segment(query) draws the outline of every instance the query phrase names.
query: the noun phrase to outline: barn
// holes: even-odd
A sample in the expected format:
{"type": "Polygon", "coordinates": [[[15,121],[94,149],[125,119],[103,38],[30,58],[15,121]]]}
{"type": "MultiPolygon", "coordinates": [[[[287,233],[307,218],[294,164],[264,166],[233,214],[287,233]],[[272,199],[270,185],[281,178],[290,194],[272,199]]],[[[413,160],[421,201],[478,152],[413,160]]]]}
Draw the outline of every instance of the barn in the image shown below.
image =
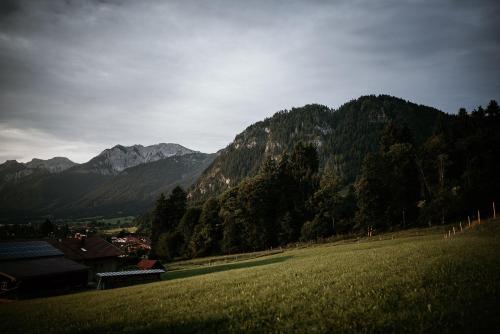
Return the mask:
{"type": "Polygon", "coordinates": [[[4,296],[28,296],[42,294],[63,292],[69,290],[79,287],[86,287],[89,267],[66,258],[62,252],[45,241],[18,241],[16,242],[0,242],[0,293],[4,296]]]}

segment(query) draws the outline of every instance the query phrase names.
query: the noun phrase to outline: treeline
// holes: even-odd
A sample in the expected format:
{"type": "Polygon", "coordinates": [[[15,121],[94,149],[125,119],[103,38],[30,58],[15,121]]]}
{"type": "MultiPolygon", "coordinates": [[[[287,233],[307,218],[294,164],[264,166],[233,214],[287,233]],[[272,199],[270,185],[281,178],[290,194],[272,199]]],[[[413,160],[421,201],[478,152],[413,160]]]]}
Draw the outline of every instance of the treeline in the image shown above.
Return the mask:
{"type": "Polygon", "coordinates": [[[334,168],[319,170],[318,155],[313,145],[302,142],[276,160],[267,159],[256,176],[247,178],[221,195],[209,198],[200,206],[189,206],[186,193],[180,188],[174,189],[169,197],[160,196],[151,215],[151,230],[152,248],[150,257],[168,259],[260,250],[296,242],[328,237],[339,234],[387,230],[444,223],[468,215],[473,215],[473,210],[491,208],[491,203],[500,197],[500,110],[496,101],[491,101],[486,109],[480,107],[470,113],[463,109],[455,116],[444,116],[439,120],[437,130],[421,144],[417,145],[408,127],[391,120],[381,133],[378,152],[366,155],[360,172],[354,184],[339,176],[334,168]]]}
{"type": "Polygon", "coordinates": [[[64,238],[68,237],[70,230],[68,224],[55,224],[48,219],[46,219],[42,222],[22,224],[0,224],[0,240],[36,239],[50,237],[53,238],[64,238]]]}

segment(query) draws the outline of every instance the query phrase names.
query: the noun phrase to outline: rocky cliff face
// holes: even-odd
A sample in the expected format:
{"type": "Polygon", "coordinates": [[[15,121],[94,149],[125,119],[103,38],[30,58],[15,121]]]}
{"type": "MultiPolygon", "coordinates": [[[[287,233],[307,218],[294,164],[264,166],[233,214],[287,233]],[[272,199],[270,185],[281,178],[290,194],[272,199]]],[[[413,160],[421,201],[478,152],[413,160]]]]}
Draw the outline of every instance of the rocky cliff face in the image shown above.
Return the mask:
{"type": "Polygon", "coordinates": [[[158,161],[173,156],[180,156],[196,152],[178,144],[168,143],[162,143],[149,146],[136,145],[127,147],[121,145],[117,145],[112,148],[105,150],[97,156],[86,163],[79,166],[78,170],[82,172],[89,172],[104,175],[115,175],[130,167],[134,167],[141,164],[158,161]]]}
{"type": "Polygon", "coordinates": [[[154,145],[146,146],[138,145],[128,146],[117,145],[104,151],[86,163],[80,164],[75,163],[65,157],[55,157],[51,159],[45,160],[35,158],[26,163],[17,162],[16,160],[10,160],[0,165],[0,183],[19,179],[33,174],[58,173],[71,169],[73,171],[82,173],[93,173],[103,175],[116,175],[128,168],[134,167],[143,164],[158,161],[170,157],[196,153],[199,153],[175,143],[161,143],[154,145]]]}

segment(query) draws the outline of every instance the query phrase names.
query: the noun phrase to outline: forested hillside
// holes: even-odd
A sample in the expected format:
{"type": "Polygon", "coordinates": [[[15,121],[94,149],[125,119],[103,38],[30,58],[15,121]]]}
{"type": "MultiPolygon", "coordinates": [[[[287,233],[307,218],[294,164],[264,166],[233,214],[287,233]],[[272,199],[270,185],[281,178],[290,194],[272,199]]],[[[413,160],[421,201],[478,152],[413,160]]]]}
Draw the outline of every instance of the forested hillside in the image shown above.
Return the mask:
{"type": "Polygon", "coordinates": [[[235,138],[233,142],[220,152],[212,164],[202,175],[190,192],[190,197],[196,200],[219,194],[240,182],[244,177],[255,175],[264,161],[269,158],[278,159],[284,152],[292,150],[298,142],[311,143],[317,148],[319,161],[319,170],[330,169],[350,182],[354,181],[360,170],[362,161],[366,154],[377,150],[381,130],[392,120],[398,124],[407,126],[413,134],[417,144],[421,143],[432,134],[439,118],[448,119],[447,115],[433,108],[415,104],[401,99],[385,95],[370,95],[348,102],[336,110],[320,105],[308,105],[278,112],[273,116],[250,126],[235,138]]]}
{"type": "MultiPolygon", "coordinates": [[[[463,109],[456,115],[444,115],[430,109],[423,108],[423,119],[415,120],[413,126],[401,120],[413,121],[410,117],[402,117],[405,113],[417,117],[417,111],[396,111],[384,106],[384,116],[373,114],[368,119],[376,120],[374,124],[366,123],[367,128],[353,126],[357,141],[351,147],[365,147],[365,157],[353,150],[353,159],[345,159],[333,168],[328,168],[331,157],[325,156],[324,148],[335,146],[308,140],[300,141],[280,155],[255,156],[251,163],[265,159],[256,169],[255,175],[245,178],[219,195],[212,195],[200,205],[195,202],[188,202],[188,196],[182,189],[176,188],[169,197],[161,196],[151,217],[153,247],[150,256],[169,259],[261,250],[301,241],[314,240],[344,234],[372,234],[418,226],[429,226],[478,217],[478,212],[483,212],[483,217],[492,215],[494,203],[498,203],[500,195],[500,109],[496,101],[491,101],[486,109],[479,107],[470,113],[463,109]],[[345,171],[348,166],[358,172],[353,183],[353,170],[345,171]],[[369,140],[364,138],[362,129],[366,129],[369,140]],[[435,114],[434,123],[426,112],[435,114]],[[361,166],[355,169],[358,158],[361,166]]],[[[286,116],[296,117],[306,110],[311,110],[303,124],[310,124],[321,116],[333,117],[338,113],[346,119],[355,119],[342,113],[362,115],[374,101],[384,101],[387,97],[367,97],[348,104],[335,113],[318,106],[309,106],[273,116],[273,121],[286,116]]],[[[230,146],[232,150],[246,142],[240,139],[256,129],[251,127],[230,146]]],[[[217,159],[208,171],[222,160],[217,159]]],[[[410,110],[416,105],[406,104],[410,110]]],[[[389,97],[389,101],[400,101],[389,97]]],[[[319,124],[325,130],[325,123],[319,124]]]]}

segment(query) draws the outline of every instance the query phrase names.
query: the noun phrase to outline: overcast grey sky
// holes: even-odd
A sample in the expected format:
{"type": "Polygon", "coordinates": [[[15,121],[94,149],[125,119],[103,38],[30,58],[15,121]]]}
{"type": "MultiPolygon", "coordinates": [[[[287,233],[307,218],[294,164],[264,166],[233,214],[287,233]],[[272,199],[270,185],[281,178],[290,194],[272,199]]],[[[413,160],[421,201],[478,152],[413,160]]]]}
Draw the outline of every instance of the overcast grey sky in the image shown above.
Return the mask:
{"type": "Polygon", "coordinates": [[[27,161],[34,157],[66,156],[77,162],[84,162],[104,149],[119,143],[124,145],[175,142],[196,150],[214,152],[224,147],[247,126],[280,110],[309,103],[321,103],[335,108],[359,95],[386,93],[453,113],[461,106],[471,109],[494,98],[498,100],[500,91],[500,10],[499,1],[422,0],[256,1],[12,1],[0,0],[0,162],[9,159],[27,161]]]}

